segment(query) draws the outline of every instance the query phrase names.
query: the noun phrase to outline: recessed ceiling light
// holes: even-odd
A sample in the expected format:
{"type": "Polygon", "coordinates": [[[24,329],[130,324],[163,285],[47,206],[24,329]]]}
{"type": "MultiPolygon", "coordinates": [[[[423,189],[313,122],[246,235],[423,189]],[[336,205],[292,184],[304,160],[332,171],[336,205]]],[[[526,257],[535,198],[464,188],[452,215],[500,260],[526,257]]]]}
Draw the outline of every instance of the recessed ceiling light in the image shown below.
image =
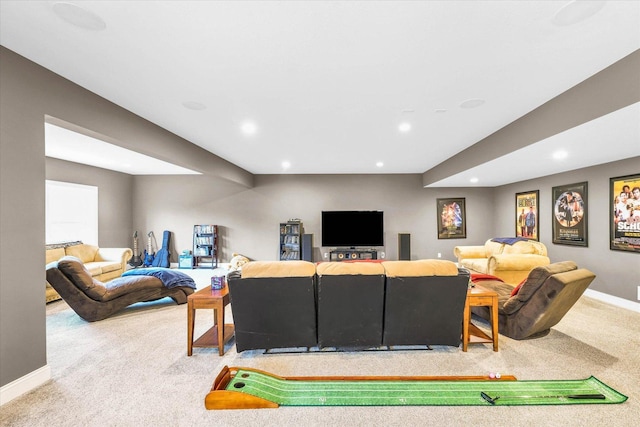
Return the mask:
{"type": "Polygon", "coordinates": [[[58,2],[53,4],[52,8],[55,14],[68,23],[87,30],[98,31],[104,30],[106,27],[104,20],[97,15],[81,7],[71,3],[62,2],[58,2]]]}
{"type": "Polygon", "coordinates": [[[604,1],[578,1],[574,0],[569,2],[558,10],[552,19],[553,24],[561,26],[568,26],[585,20],[594,15],[603,8],[606,2],[604,1]]]}
{"type": "Polygon", "coordinates": [[[252,122],[246,122],[242,124],[241,128],[243,133],[247,135],[251,135],[256,133],[257,129],[256,125],[252,122]]]}
{"type": "Polygon", "coordinates": [[[474,177],[470,179],[470,182],[472,183],[476,183],[480,180],[476,177],[474,177]]]}
{"type": "Polygon", "coordinates": [[[552,154],[552,157],[556,160],[561,160],[566,158],[567,156],[568,158],[568,152],[564,150],[558,150],[552,154]]]}
{"type": "Polygon", "coordinates": [[[290,168],[291,164],[289,161],[283,161],[281,164],[283,169],[285,169],[285,170],[290,168]]]}
{"type": "Polygon", "coordinates": [[[406,109],[402,110],[402,113],[413,113],[416,111],[413,109],[406,109]]]}
{"type": "Polygon", "coordinates": [[[384,163],[380,161],[376,163],[376,167],[380,168],[384,166],[384,163]]]}
{"type": "Polygon", "coordinates": [[[203,110],[207,108],[204,104],[194,101],[186,101],[181,104],[186,108],[192,110],[197,110],[195,111],[203,110]]]}
{"type": "Polygon", "coordinates": [[[407,122],[404,122],[400,124],[398,128],[400,132],[406,133],[410,131],[411,129],[411,124],[407,122]]]}
{"type": "Polygon", "coordinates": [[[460,105],[460,107],[463,108],[467,109],[476,108],[484,104],[485,100],[477,98],[473,98],[463,101],[460,105]]]}
{"type": "Polygon", "coordinates": [[[445,109],[436,109],[435,112],[438,113],[445,113],[449,110],[445,109]]]}

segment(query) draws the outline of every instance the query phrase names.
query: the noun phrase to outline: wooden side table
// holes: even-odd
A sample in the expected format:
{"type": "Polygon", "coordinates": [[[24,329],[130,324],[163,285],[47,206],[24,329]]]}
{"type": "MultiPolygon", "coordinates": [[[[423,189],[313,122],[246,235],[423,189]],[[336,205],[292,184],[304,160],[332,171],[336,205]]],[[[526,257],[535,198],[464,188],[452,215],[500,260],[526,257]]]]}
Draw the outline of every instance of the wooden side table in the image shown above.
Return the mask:
{"type": "Polygon", "coordinates": [[[229,303],[230,299],[227,286],[220,290],[212,290],[210,286],[206,287],[188,296],[187,300],[188,316],[188,335],[187,352],[188,356],[192,355],[193,347],[218,347],[220,356],[224,355],[224,344],[234,335],[234,324],[224,324],[225,308],[229,303]],[[194,341],[195,314],[197,309],[214,309],[214,325],[200,337],[194,341]]]}
{"type": "Polygon", "coordinates": [[[463,337],[462,341],[463,347],[463,351],[466,352],[469,343],[485,343],[489,342],[493,343],[493,351],[498,351],[498,296],[496,292],[488,290],[476,285],[468,291],[464,310],[463,327],[463,337]],[[491,337],[471,322],[471,306],[488,306],[490,309],[491,337]]]}

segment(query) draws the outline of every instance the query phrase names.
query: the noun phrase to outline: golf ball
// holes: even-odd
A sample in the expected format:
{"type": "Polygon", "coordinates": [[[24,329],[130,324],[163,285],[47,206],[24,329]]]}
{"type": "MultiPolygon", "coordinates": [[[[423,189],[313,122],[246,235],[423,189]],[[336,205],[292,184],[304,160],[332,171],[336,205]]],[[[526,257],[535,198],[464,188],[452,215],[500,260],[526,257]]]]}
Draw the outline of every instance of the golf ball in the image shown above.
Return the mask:
{"type": "Polygon", "coordinates": [[[495,375],[492,371],[490,374],[489,372],[489,377],[492,379],[496,377],[496,373],[495,375]]]}
{"type": "Polygon", "coordinates": [[[501,378],[501,374],[500,373],[496,373],[495,376],[495,378],[499,378],[497,379],[501,378]]]}

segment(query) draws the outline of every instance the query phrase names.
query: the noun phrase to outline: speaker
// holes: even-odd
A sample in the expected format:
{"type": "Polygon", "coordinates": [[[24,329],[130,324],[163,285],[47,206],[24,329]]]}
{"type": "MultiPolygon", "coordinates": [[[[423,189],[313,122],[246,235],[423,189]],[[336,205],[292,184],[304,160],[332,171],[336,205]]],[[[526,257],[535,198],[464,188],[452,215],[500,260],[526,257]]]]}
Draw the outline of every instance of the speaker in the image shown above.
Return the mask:
{"type": "Polygon", "coordinates": [[[301,250],[302,260],[312,262],[313,260],[313,234],[302,234],[302,245],[301,250]]]}
{"type": "Polygon", "coordinates": [[[411,260],[411,251],[410,238],[410,234],[406,233],[398,233],[398,260],[411,260]]]}

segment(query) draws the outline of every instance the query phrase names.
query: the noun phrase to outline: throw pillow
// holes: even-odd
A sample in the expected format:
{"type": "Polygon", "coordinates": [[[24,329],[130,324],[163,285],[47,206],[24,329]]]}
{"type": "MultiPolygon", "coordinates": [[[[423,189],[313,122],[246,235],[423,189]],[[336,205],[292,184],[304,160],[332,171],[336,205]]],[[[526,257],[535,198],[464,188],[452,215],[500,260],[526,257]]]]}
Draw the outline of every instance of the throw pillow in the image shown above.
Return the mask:
{"type": "Polygon", "coordinates": [[[498,281],[503,282],[503,280],[495,276],[487,274],[479,273],[473,273],[473,271],[470,275],[470,280],[474,283],[485,280],[498,281]]]}

